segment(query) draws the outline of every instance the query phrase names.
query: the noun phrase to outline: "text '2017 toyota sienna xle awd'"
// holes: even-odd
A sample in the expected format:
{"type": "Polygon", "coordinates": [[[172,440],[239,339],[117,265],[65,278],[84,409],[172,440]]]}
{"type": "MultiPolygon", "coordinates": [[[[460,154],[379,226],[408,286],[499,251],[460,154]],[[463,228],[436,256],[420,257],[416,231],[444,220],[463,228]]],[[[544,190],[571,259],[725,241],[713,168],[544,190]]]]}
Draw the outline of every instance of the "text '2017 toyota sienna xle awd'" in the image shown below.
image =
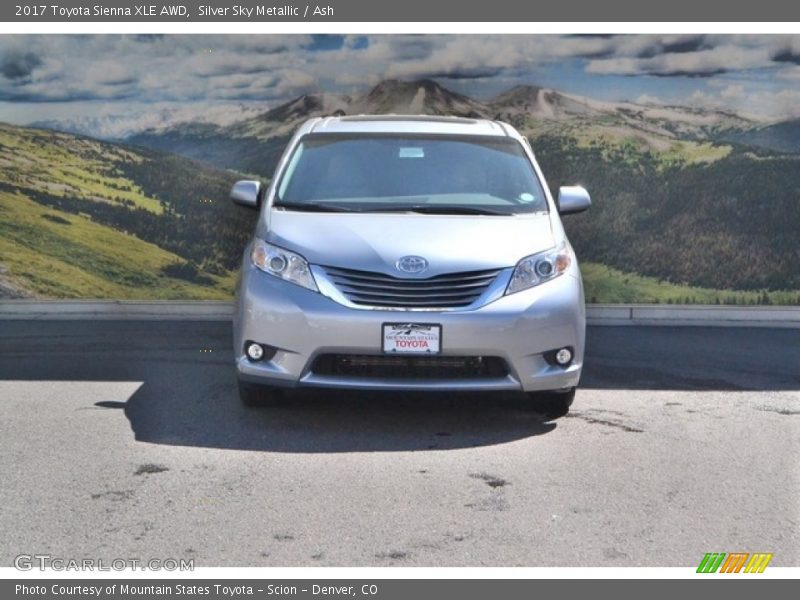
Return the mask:
{"type": "Polygon", "coordinates": [[[527,140],[506,123],[450,117],[349,116],[312,119],[300,127],[288,144],[268,188],[255,181],[238,181],[230,192],[233,202],[260,210],[255,233],[245,250],[234,320],[234,347],[241,399],[251,405],[285,388],[312,387],[381,390],[487,391],[514,390],[531,394],[531,401],[565,409],[571,404],[582,369],[585,333],[585,307],[580,271],[558,215],[586,210],[591,201],[581,187],[562,187],[557,200],[552,199],[527,140]]]}

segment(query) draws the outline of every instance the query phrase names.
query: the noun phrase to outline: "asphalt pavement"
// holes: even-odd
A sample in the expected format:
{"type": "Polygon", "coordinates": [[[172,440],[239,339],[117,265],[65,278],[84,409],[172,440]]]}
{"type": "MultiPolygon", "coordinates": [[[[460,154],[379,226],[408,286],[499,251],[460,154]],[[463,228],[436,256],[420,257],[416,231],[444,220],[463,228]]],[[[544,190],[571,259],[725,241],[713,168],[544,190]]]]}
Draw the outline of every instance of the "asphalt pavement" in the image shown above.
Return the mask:
{"type": "Polygon", "coordinates": [[[204,566],[693,566],[708,552],[772,552],[774,566],[800,566],[800,330],[631,327],[590,327],[584,378],[570,414],[556,418],[538,413],[521,395],[360,394],[316,391],[292,394],[283,406],[252,410],[239,405],[230,346],[230,324],[220,322],[0,321],[0,566],[10,566],[19,554],[44,554],[64,558],[188,558],[204,566]]]}

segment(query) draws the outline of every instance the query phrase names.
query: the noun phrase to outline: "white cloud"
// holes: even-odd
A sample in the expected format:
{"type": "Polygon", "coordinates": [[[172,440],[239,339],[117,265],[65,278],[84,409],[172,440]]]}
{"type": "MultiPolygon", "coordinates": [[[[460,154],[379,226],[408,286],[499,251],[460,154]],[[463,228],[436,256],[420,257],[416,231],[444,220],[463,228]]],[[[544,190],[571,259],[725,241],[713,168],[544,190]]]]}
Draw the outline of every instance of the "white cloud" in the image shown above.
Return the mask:
{"type": "Polygon", "coordinates": [[[653,95],[647,94],[642,94],[636,99],[636,103],[640,104],[649,105],[663,105],[668,104],[659,97],[653,95]]]}
{"type": "Polygon", "coordinates": [[[703,108],[719,110],[732,110],[744,115],[750,115],[763,118],[795,118],[800,117],[800,89],[786,89],[774,91],[760,89],[748,90],[741,83],[718,88],[714,86],[705,91],[698,90],[692,93],[687,100],[689,104],[703,108]]]}
{"type": "MultiPolygon", "coordinates": [[[[700,105],[733,107],[746,106],[756,98],[766,103],[758,109],[781,111],[773,114],[796,114],[788,99],[795,97],[794,82],[800,79],[800,36],[626,35],[622,36],[478,35],[344,35],[339,49],[317,50],[314,37],[302,35],[247,35],[89,36],[67,35],[31,36],[0,36],[0,101],[43,103],[101,100],[123,103],[221,103],[233,101],[274,103],[308,91],[357,92],[388,77],[404,79],[434,77],[466,93],[522,82],[533,83],[540,70],[563,64],[580,76],[605,81],[605,76],[697,76],[697,95],[688,99],[700,105]],[[742,73],[742,80],[732,87],[715,73],[742,73]],[[763,90],[764,73],[769,73],[772,89],[763,90]],[[752,73],[762,74],[760,84],[752,73]]],[[[643,87],[641,93],[649,102],[662,95],[660,90],[643,87]]]]}
{"type": "Polygon", "coordinates": [[[770,49],[765,47],[748,48],[728,44],[692,52],[661,54],[649,57],[626,57],[591,60],[586,69],[587,73],[598,74],[675,76],[676,75],[699,76],[708,76],[733,70],[741,70],[768,67],[771,63],[770,49]]]}

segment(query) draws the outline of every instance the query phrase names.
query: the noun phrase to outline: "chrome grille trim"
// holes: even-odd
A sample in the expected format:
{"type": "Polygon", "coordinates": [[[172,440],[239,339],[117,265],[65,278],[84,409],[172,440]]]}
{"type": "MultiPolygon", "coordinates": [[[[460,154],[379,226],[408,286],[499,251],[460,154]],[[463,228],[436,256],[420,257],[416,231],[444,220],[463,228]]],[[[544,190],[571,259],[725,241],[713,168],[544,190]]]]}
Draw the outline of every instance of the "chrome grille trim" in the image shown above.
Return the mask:
{"type": "Polygon", "coordinates": [[[338,302],[357,308],[367,309],[414,310],[448,310],[472,308],[481,301],[488,301],[487,296],[495,296],[498,281],[506,269],[490,269],[442,274],[426,278],[399,278],[382,273],[335,267],[321,267],[313,266],[312,270],[319,284],[320,274],[330,286],[321,285],[321,291],[338,302]]]}

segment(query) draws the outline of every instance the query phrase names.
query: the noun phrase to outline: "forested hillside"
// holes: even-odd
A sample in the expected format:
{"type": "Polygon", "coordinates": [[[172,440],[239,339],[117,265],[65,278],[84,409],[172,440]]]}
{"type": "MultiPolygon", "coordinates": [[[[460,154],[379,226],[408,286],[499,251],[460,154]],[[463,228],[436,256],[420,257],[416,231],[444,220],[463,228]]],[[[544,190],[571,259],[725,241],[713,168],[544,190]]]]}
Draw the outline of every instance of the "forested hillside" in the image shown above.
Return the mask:
{"type": "Polygon", "coordinates": [[[800,303],[800,154],[762,147],[778,136],[781,150],[791,149],[794,124],[762,128],[735,114],[675,107],[651,107],[626,103],[605,103],[531,86],[519,86],[483,103],[451,92],[431,80],[411,82],[385,81],[362,95],[309,94],[226,126],[198,122],[141,133],[119,144],[50,131],[0,125],[0,295],[132,297],[229,297],[242,248],[253,227],[254,213],[231,205],[227,199],[229,187],[239,176],[269,178],[293,130],[309,117],[346,113],[427,113],[498,118],[511,122],[529,138],[554,194],[559,185],[580,183],[589,189],[594,203],[590,212],[564,219],[584,270],[588,300],[600,302],[800,303]],[[138,257],[126,260],[121,249],[138,257]]]}
{"type": "Polygon", "coordinates": [[[593,203],[591,211],[564,219],[575,248],[584,259],[667,281],[721,289],[756,290],[800,289],[800,195],[800,155],[759,156],[740,147],[724,158],[707,163],[665,165],[652,153],[638,153],[634,160],[625,148],[592,147],[580,148],[575,141],[543,135],[535,140],[536,154],[555,194],[559,185],[580,182],[591,191],[593,203]]]}
{"type": "Polygon", "coordinates": [[[226,197],[236,176],[178,156],[121,146],[61,133],[0,125],[0,296],[11,297],[230,298],[238,257],[253,225],[253,212],[231,206],[226,197]]]}

